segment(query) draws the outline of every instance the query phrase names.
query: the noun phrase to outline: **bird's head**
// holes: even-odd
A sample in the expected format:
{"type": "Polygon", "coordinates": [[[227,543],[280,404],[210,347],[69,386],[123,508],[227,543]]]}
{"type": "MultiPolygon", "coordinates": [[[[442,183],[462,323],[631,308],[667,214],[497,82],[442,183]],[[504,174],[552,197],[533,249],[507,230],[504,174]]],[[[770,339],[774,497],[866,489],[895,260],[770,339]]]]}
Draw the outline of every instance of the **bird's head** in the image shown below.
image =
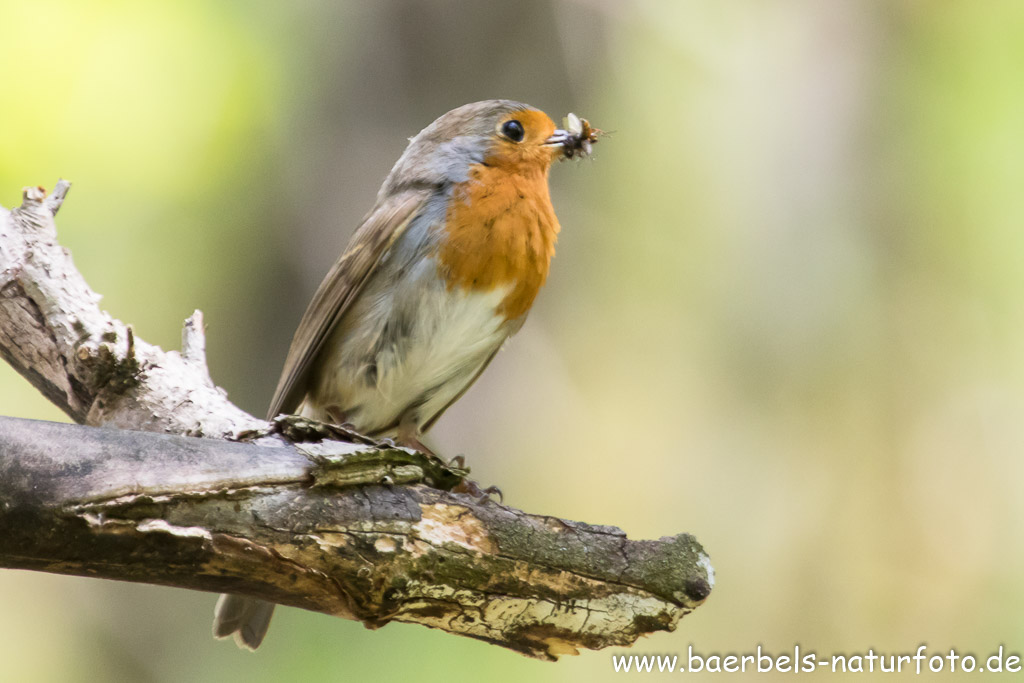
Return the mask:
{"type": "Polygon", "coordinates": [[[546,172],[554,160],[587,153],[594,139],[592,129],[587,128],[585,140],[578,131],[560,130],[547,114],[526,104],[508,100],[488,100],[464,105],[442,115],[412,139],[382,188],[382,194],[414,183],[441,185],[464,182],[473,163],[501,167],[520,172],[546,172]]]}

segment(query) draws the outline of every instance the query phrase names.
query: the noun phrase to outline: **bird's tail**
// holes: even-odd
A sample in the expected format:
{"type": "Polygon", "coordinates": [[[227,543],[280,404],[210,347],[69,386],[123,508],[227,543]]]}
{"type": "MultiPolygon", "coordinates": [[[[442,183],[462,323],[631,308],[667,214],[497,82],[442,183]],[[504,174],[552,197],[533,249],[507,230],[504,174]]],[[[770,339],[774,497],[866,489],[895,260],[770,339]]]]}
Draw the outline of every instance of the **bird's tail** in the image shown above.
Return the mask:
{"type": "Polygon", "coordinates": [[[230,594],[221,594],[215,608],[213,634],[215,638],[222,639],[233,636],[238,647],[254,651],[259,647],[268,629],[275,605],[261,600],[230,594]]]}

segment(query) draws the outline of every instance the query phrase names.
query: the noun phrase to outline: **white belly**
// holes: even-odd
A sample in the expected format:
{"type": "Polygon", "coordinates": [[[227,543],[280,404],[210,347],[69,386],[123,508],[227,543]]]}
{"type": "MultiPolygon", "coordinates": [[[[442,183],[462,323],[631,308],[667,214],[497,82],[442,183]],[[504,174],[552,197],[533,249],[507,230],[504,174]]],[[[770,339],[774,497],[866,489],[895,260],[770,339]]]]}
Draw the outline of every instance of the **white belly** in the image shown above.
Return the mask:
{"type": "Polygon", "coordinates": [[[483,365],[517,327],[494,312],[509,288],[482,293],[457,289],[450,291],[437,276],[433,260],[425,260],[412,270],[403,272],[396,281],[390,277],[371,280],[335,330],[318,360],[318,382],[302,406],[302,414],[325,421],[339,415],[365,433],[374,434],[393,431],[400,420],[421,426],[437,415],[473,380],[483,365]]]}

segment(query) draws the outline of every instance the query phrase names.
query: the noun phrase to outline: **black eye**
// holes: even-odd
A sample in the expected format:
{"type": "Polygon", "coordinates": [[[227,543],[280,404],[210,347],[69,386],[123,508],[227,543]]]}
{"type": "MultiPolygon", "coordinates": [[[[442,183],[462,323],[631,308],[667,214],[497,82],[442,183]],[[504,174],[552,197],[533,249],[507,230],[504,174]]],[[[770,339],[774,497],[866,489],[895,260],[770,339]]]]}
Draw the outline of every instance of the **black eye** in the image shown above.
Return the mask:
{"type": "Polygon", "coordinates": [[[524,136],[524,130],[522,124],[516,120],[508,120],[501,127],[501,133],[509,139],[515,142],[521,142],[524,136]]]}

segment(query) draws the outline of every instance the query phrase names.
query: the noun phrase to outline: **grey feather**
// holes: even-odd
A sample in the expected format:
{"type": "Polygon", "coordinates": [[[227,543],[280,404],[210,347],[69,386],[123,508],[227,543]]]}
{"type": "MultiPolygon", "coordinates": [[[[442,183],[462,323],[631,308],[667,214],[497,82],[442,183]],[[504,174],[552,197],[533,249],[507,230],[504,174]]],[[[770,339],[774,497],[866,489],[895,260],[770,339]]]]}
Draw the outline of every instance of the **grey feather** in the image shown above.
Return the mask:
{"type": "Polygon", "coordinates": [[[273,603],[237,595],[223,594],[216,603],[213,628],[214,638],[221,639],[233,636],[236,643],[240,648],[254,651],[258,648],[267,632],[275,606],[273,603]]]}

